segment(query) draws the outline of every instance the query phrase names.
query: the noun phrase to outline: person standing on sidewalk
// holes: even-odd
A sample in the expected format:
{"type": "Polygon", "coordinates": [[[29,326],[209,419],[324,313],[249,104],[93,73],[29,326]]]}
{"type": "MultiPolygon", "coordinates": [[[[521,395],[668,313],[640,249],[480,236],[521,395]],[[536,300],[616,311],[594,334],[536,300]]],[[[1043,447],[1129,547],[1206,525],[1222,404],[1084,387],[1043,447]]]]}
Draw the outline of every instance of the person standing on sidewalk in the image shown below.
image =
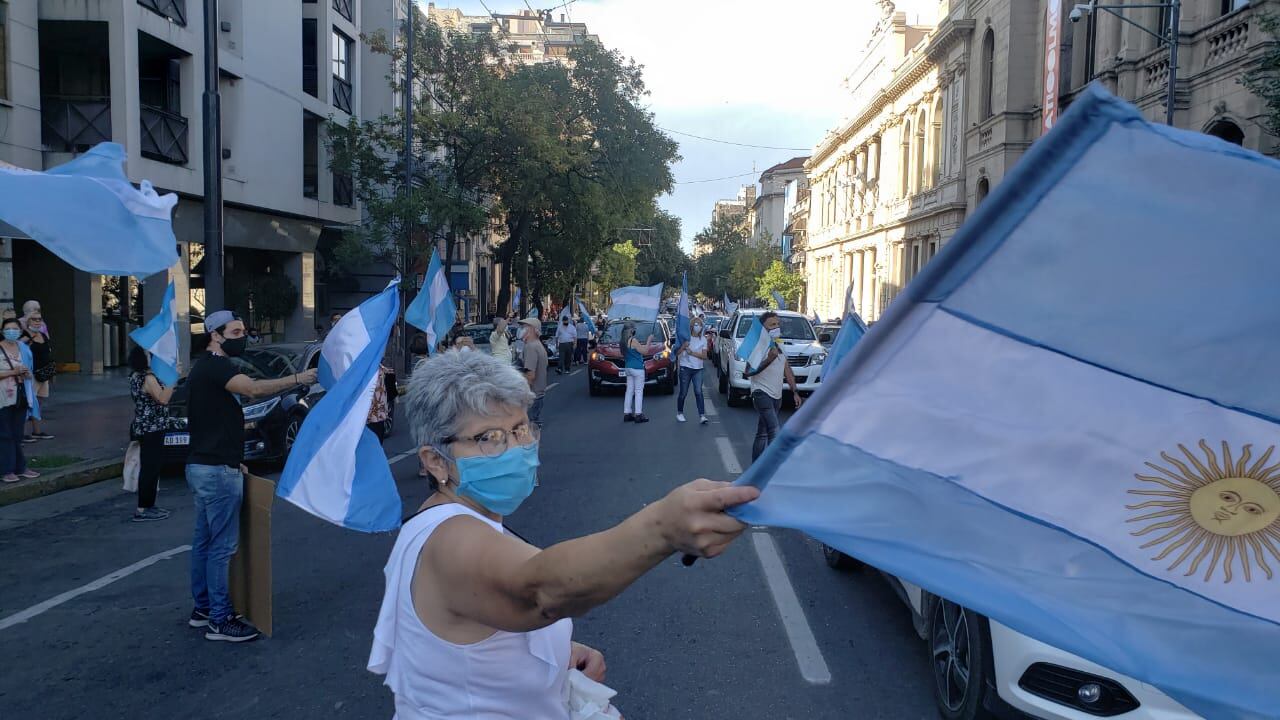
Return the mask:
{"type": "Polygon", "coordinates": [[[39,477],[39,473],[27,467],[22,447],[25,425],[28,417],[37,406],[31,376],[32,356],[28,347],[20,341],[23,332],[17,318],[13,316],[0,320],[0,386],[0,477],[6,483],[14,483],[24,478],[31,479],[39,477]]]}
{"type": "MultiPolygon", "coordinates": [[[[27,335],[26,341],[31,352],[33,361],[32,370],[36,398],[42,409],[46,408],[52,381],[57,371],[51,357],[51,346],[42,314],[37,303],[35,309],[26,316],[27,322],[25,328],[27,335]]],[[[29,436],[33,440],[43,440],[54,439],[53,435],[45,432],[42,419],[33,415],[30,419],[32,431],[29,436]]],[[[35,301],[28,301],[28,306],[35,301]]]]}
{"type": "Polygon", "coordinates": [[[771,339],[771,348],[759,368],[749,368],[743,373],[749,378],[752,403],[758,414],[757,432],[753,443],[752,462],[756,460],[776,437],[780,424],[779,418],[784,378],[792,391],[796,410],[803,404],[796,382],[784,353],[778,344],[781,332],[779,315],[769,310],[761,315],[761,322],[771,339]]]}
{"type": "Polygon", "coordinates": [[[135,512],[132,517],[132,522],[145,522],[165,519],[170,515],[169,511],[155,506],[162,460],[164,434],[172,426],[167,407],[173,393],[173,388],[162,385],[149,368],[149,354],[140,346],[134,345],[131,349],[128,358],[131,374],[129,379],[131,396],[134,404],[134,416],[130,428],[130,436],[140,444],[140,459],[137,484],[137,503],[135,512]]]}
{"type": "Polygon", "coordinates": [[[625,357],[623,370],[626,380],[626,390],[624,398],[624,422],[646,423],[650,420],[642,413],[645,378],[644,353],[654,338],[651,333],[643,344],[636,337],[636,324],[628,319],[625,323],[620,339],[620,347],[625,357]]]}
{"type": "Polygon", "coordinates": [[[529,420],[540,428],[542,425],[541,414],[547,386],[547,377],[548,359],[546,350],[541,341],[541,322],[535,318],[527,318],[520,321],[524,343],[521,357],[523,373],[535,397],[528,411],[529,420]]]}
{"type": "Polygon", "coordinates": [[[684,405],[690,386],[692,386],[699,414],[699,422],[704,425],[709,422],[706,416],[702,382],[702,376],[707,354],[708,343],[703,331],[703,320],[696,316],[691,323],[691,339],[683,344],[679,352],[679,392],[677,400],[677,422],[687,422],[683,412],[684,405]]]}
{"type": "Polygon", "coordinates": [[[206,629],[206,640],[241,642],[257,639],[260,631],[233,613],[228,586],[229,563],[238,543],[239,520],[246,469],[242,464],[244,424],[242,408],[236,396],[264,397],[298,385],[308,385],[317,381],[315,368],[275,380],[254,380],[243,374],[231,358],[241,355],[248,345],[244,322],[228,310],[219,310],[206,317],[206,327],[210,329],[208,351],[196,361],[188,377],[190,450],[185,472],[195,502],[195,523],[191,554],[191,579],[194,607],[188,625],[206,629]]]}
{"type": "Polygon", "coordinates": [[[558,357],[559,365],[556,373],[561,374],[568,373],[572,365],[577,338],[577,331],[568,315],[563,315],[556,332],[556,337],[559,353],[558,357]]]}
{"type": "Polygon", "coordinates": [[[574,362],[586,365],[588,361],[588,346],[591,339],[585,316],[580,314],[575,325],[576,335],[576,344],[574,356],[574,362]]]}

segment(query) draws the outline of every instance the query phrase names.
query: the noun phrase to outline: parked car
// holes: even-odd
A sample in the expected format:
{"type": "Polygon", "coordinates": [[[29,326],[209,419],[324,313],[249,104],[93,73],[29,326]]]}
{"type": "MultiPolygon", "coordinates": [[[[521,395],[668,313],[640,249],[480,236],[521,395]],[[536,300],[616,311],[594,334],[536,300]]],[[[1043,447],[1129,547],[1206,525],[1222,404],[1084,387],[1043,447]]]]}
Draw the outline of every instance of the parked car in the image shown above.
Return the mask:
{"type": "Polygon", "coordinates": [[[704,331],[708,344],[707,348],[708,356],[707,360],[711,365],[715,365],[718,361],[718,351],[719,330],[727,319],[724,315],[708,313],[703,316],[704,326],[704,331]]]}
{"type": "Polygon", "coordinates": [[[559,361],[559,346],[555,339],[558,325],[557,321],[543,321],[540,337],[547,351],[549,369],[556,367],[559,361]]]}
{"type": "MultiPolygon", "coordinates": [[[[495,326],[491,323],[472,323],[464,326],[463,332],[472,338],[477,350],[481,350],[487,353],[490,352],[491,337],[495,326]]],[[[516,334],[515,330],[516,324],[509,323],[507,329],[508,342],[514,342],[516,334]]]]}
{"type": "MultiPolygon", "coordinates": [[[[672,332],[669,325],[662,320],[654,322],[636,321],[636,337],[642,342],[652,333],[653,339],[644,351],[646,385],[655,385],[662,393],[669,394],[674,392],[677,380],[673,355],[670,346],[672,332]]],[[[623,322],[612,322],[602,331],[596,347],[589,355],[588,372],[588,383],[589,395],[599,395],[604,385],[625,386],[626,380],[621,370],[625,365],[624,354],[620,345],[621,333],[624,326],[623,322]]]]}
{"type": "MultiPolygon", "coordinates": [[[[244,415],[244,458],[246,462],[283,462],[291,449],[307,413],[325,394],[323,387],[318,384],[310,386],[298,385],[265,397],[240,399],[244,415]]],[[[318,366],[322,344],[318,342],[272,344],[247,347],[242,356],[231,359],[244,374],[253,379],[278,379],[318,366]]],[[[190,439],[185,427],[165,433],[163,458],[167,463],[182,464],[186,462],[190,439]]],[[[170,414],[185,426],[187,419],[188,389],[185,377],[178,382],[169,405],[170,414]]],[[[394,428],[395,393],[388,393],[390,419],[385,428],[385,435],[390,435],[394,428]]],[[[394,387],[396,382],[394,373],[384,377],[388,387],[394,387]]]]}
{"type": "Polygon", "coordinates": [[[820,323],[815,326],[815,331],[818,333],[819,343],[829,349],[833,343],[841,327],[841,323],[820,323]]]}
{"type": "MultiPolygon", "coordinates": [[[[1031,717],[1043,720],[1085,720],[1098,717],[1119,717],[1129,720],[1196,720],[1200,717],[1151,686],[1034,639],[889,574],[881,573],[909,608],[917,634],[927,645],[934,682],[933,689],[940,716],[949,720],[978,720],[1031,717]]],[[[822,546],[828,566],[840,570],[856,570],[866,566],[829,546],[822,546]]]]}
{"type": "MultiPolygon", "coordinates": [[[[826,349],[819,343],[811,321],[799,313],[791,311],[778,311],[783,348],[801,394],[806,396],[818,388],[821,381],[822,367],[827,355],[826,349]]],[[[727,395],[728,404],[735,405],[750,396],[750,381],[744,377],[745,363],[736,357],[736,352],[755,320],[767,310],[759,308],[738,309],[721,328],[717,350],[718,390],[727,395]]]]}

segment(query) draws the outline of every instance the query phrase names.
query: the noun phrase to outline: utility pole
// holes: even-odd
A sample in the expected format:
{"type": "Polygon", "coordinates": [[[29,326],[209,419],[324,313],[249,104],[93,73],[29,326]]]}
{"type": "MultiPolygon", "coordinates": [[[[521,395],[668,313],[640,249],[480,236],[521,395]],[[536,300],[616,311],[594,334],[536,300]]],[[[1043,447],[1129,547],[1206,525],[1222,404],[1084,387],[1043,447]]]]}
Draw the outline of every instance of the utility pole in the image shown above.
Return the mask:
{"type": "MultiPolygon", "coordinates": [[[[407,2],[406,31],[406,58],[404,74],[404,92],[403,105],[404,127],[404,197],[407,202],[412,193],[413,175],[413,157],[412,150],[414,137],[413,122],[414,46],[415,48],[414,16],[415,10],[412,2],[407,2]]],[[[410,254],[411,240],[413,228],[406,218],[403,242],[401,250],[401,260],[404,276],[401,282],[411,289],[414,284],[410,254]]],[[[408,326],[402,311],[400,319],[400,326],[406,377],[412,368],[412,356],[410,349],[408,334],[408,326]]],[[[409,294],[405,291],[405,307],[410,300],[409,294]]]]}
{"type": "Polygon", "coordinates": [[[223,247],[222,155],[220,116],[219,70],[217,36],[218,30],[218,0],[204,0],[204,54],[205,86],[203,96],[203,168],[204,184],[203,215],[205,314],[224,308],[223,247]]]}

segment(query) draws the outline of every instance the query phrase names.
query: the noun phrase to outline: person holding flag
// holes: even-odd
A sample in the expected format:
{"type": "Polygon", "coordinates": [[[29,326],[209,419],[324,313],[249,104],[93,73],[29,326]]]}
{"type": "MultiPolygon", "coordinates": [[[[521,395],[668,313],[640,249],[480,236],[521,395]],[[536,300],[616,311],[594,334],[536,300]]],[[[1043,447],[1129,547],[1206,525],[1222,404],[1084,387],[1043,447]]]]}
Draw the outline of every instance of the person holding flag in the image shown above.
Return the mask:
{"type": "Polygon", "coordinates": [[[130,426],[130,437],[139,443],[139,465],[137,481],[137,503],[131,522],[146,522],[162,520],[170,516],[170,511],[155,506],[162,460],[164,434],[174,425],[167,408],[174,390],[174,385],[162,383],[150,366],[149,352],[139,345],[133,345],[127,358],[131,372],[129,380],[130,393],[134,406],[134,416],[130,426]]]}
{"type": "Polygon", "coordinates": [[[702,375],[708,355],[708,341],[703,329],[703,318],[699,316],[693,319],[691,325],[691,335],[681,346],[679,352],[679,392],[677,400],[677,422],[687,422],[683,410],[688,391],[692,387],[698,410],[700,424],[705,425],[709,422],[705,412],[705,403],[702,384],[702,375]]]}
{"type": "Polygon", "coordinates": [[[800,408],[803,401],[788,362],[780,345],[780,319],[776,312],[768,311],[759,316],[738,349],[738,357],[746,362],[744,374],[750,381],[750,394],[753,406],[758,414],[758,423],[752,450],[752,462],[756,460],[776,437],[780,426],[779,413],[781,406],[784,379],[791,389],[796,409],[800,408]]]}

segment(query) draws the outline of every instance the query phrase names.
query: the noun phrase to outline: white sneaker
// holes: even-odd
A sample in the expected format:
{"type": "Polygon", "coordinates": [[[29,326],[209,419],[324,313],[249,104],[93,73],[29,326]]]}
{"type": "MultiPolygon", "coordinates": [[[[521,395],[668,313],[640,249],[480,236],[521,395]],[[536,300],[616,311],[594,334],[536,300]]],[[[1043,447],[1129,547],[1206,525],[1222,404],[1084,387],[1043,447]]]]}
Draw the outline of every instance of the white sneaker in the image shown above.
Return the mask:
{"type": "Polygon", "coordinates": [[[704,425],[708,424],[709,420],[708,419],[705,415],[701,415],[699,418],[699,422],[704,425]]]}
{"type": "Polygon", "coordinates": [[[677,421],[682,423],[687,421],[683,413],[678,413],[676,417],[677,421]]]}

